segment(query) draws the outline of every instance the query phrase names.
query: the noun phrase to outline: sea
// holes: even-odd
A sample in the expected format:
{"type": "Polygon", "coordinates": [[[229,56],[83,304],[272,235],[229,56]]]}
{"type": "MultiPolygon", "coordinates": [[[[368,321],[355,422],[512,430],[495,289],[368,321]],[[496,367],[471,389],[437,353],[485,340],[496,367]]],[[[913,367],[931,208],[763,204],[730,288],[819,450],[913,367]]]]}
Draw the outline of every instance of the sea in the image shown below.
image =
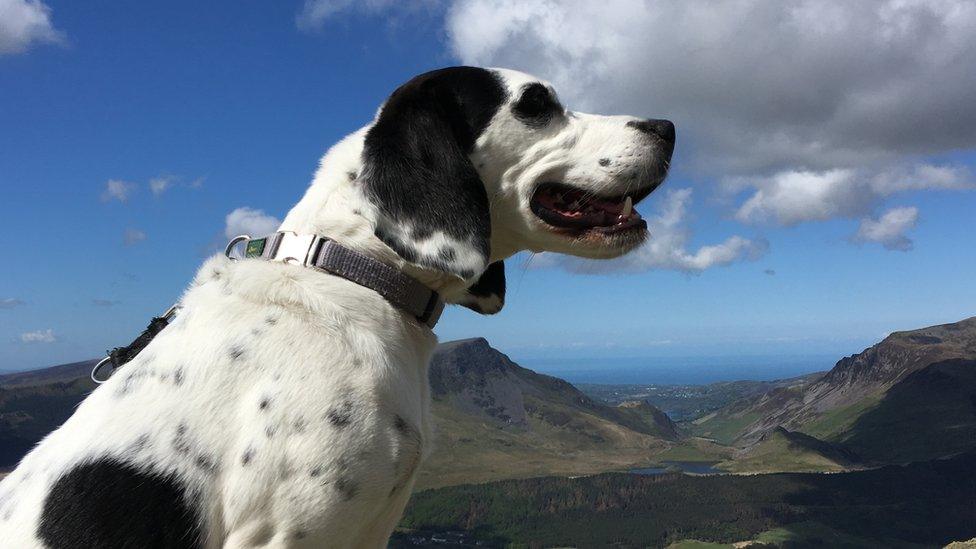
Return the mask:
{"type": "Polygon", "coordinates": [[[725,356],[589,358],[527,358],[511,357],[520,365],[538,372],[561,378],[571,383],[620,384],[702,385],[716,382],[745,380],[766,381],[790,378],[810,373],[829,370],[837,362],[837,355],[781,355],[741,356],[725,356]]]}

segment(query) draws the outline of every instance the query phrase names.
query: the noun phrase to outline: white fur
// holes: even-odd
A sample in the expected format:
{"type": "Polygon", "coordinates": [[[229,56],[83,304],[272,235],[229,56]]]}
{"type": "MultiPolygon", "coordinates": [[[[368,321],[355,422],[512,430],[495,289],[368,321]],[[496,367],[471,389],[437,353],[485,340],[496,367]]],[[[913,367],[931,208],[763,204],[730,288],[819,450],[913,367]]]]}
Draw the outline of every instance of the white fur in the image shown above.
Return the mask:
{"type": "MultiPolygon", "coordinates": [[[[384,547],[409,497],[415,474],[431,442],[427,364],[436,340],[433,334],[370,290],[344,280],[291,265],[214,257],[204,264],[182,299],[183,311],[140,355],[92,393],[63,426],[44,439],[0,485],[0,536],[4,547],[40,547],[35,533],[46,494],[61,475],[79,463],[101,456],[114,456],[159,473],[173,474],[201,493],[206,526],[206,547],[384,547]],[[344,426],[329,418],[336,411],[349,417],[344,426]]],[[[490,197],[493,229],[490,261],[499,261],[522,249],[553,250],[593,256],[619,255],[625,251],[570,241],[548,230],[527,208],[533,187],[543,180],[563,180],[588,190],[618,193],[627,188],[614,174],[639,169],[644,161],[636,132],[623,126],[629,118],[574,114],[548,128],[527,130],[504,105],[479,140],[472,157],[490,197]],[[598,158],[614,158],[613,169],[600,168],[598,158]]],[[[402,269],[455,303],[464,300],[469,281],[407,263],[373,235],[378,213],[360,191],[361,157],[366,127],[342,140],[326,154],[310,188],[282,223],[281,229],[329,236],[344,245],[402,269]]],[[[501,70],[512,100],[531,76],[501,70]]],[[[434,253],[448,242],[436,233],[427,247],[434,253]]]]}

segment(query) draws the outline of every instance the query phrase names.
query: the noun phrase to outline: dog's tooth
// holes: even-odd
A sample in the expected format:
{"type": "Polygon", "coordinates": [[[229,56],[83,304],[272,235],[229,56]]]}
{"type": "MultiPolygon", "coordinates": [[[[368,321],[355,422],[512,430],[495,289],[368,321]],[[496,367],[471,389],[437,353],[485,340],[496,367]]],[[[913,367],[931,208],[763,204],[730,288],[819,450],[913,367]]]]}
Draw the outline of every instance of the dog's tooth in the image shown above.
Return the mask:
{"type": "Polygon", "coordinates": [[[632,212],[633,208],[632,204],[632,200],[630,196],[626,196],[621,213],[622,216],[629,216],[632,212]]]}

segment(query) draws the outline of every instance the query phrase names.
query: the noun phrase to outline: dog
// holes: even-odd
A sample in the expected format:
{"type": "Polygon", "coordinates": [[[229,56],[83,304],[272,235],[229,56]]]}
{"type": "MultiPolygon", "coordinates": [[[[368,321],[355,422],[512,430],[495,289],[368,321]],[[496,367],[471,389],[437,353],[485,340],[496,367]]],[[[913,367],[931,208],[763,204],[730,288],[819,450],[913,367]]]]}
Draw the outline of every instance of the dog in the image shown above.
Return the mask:
{"type": "MultiPolygon", "coordinates": [[[[10,548],[290,547],[384,547],[408,500],[417,470],[432,447],[427,367],[436,339],[429,327],[370,288],[310,267],[219,256],[206,260],[181,299],[181,312],[146,348],[88,396],[69,419],[28,454],[0,486],[0,541],[10,548]]],[[[280,230],[322,236],[395,269],[437,292],[444,301],[491,315],[504,307],[504,260],[522,250],[555,252],[590,258],[613,258],[632,250],[647,238],[646,224],[633,207],[660,185],[667,175],[676,136],[672,122],[624,116],[599,116],[565,110],[550,83],[513,70],[453,67],[418,75],[392,93],[370,124],[340,141],[325,154],[308,190],[283,221],[280,230]]]]}

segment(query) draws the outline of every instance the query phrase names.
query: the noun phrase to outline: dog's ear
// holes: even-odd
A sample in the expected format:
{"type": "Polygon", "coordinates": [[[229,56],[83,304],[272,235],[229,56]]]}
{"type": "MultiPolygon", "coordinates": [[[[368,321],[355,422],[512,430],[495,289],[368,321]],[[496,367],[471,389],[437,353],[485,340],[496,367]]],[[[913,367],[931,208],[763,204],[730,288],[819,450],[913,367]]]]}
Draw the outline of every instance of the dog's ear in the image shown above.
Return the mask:
{"type": "Polygon", "coordinates": [[[485,271],[490,255],[491,232],[489,202],[485,188],[469,156],[476,140],[505,99],[506,92],[497,76],[488,70],[469,67],[457,67],[430,72],[417,77],[397,89],[383,106],[376,121],[365,136],[362,179],[366,196],[377,208],[375,235],[407,261],[425,268],[450,273],[470,281],[485,271]]]}
{"type": "Polygon", "coordinates": [[[494,314],[500,311],[504,306],[506,282],[503,261],[498,261],[490,264],[475,284],[470,287],[467,292],[457,303],[482,314],[494,314]]]}

